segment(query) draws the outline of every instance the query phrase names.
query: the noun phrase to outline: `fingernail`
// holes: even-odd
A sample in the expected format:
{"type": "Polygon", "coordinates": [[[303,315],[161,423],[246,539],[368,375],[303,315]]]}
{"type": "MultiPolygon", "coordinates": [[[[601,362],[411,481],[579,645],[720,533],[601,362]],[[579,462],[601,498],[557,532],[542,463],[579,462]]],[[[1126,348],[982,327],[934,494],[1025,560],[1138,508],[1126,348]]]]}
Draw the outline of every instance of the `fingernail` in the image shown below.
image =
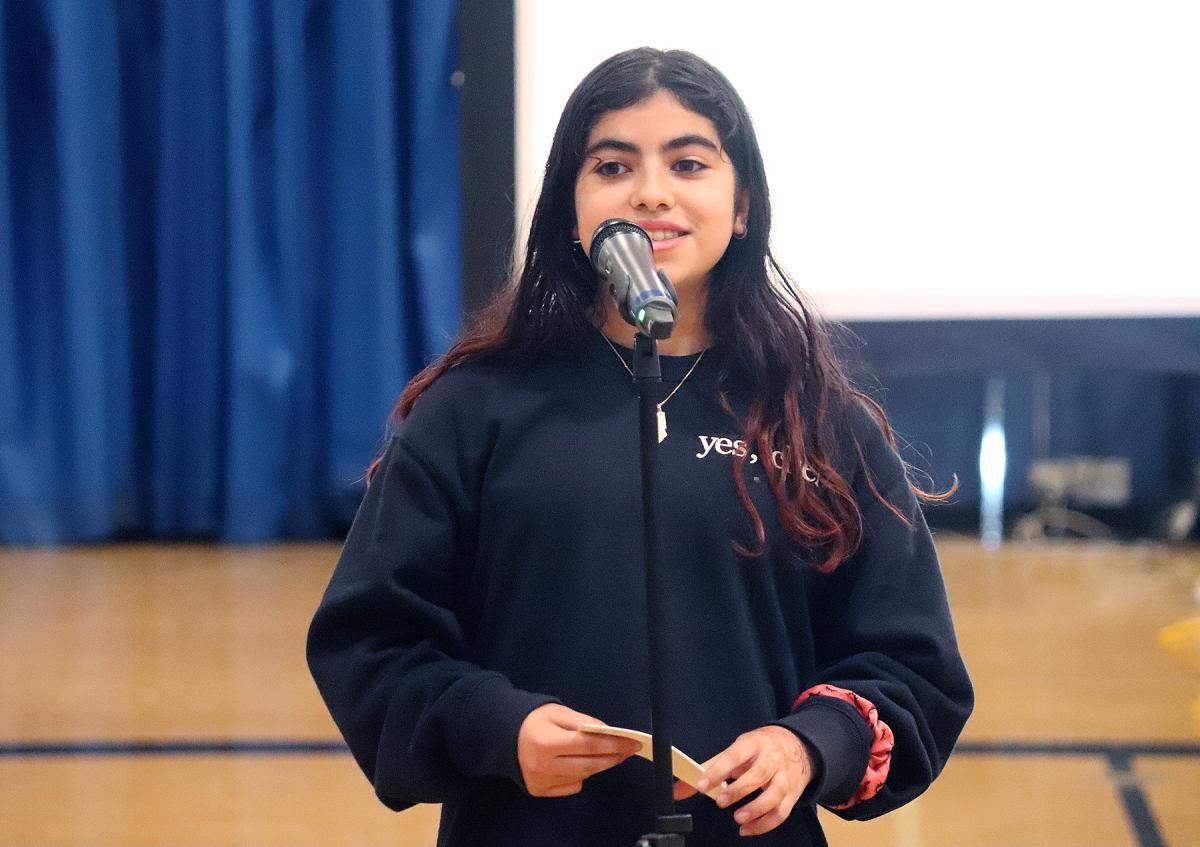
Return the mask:
{"type": "Polygon", "coordinates": [[[734,818],[739,824],[744,823],[748,817],[748,812],[740,811],[735,814],[734,818]]]}
{"type": "Polygon", "coordinates": [[[718,805],[723,807],[729,804],[730,800],[730,795],[727,793],[722,793],[718,795],[717,801],[718,805]]]}
{"type": "Polygon", "coordinates": [[[705,777],[703,777],[698,781],[697,786],[700,791],[706,791],[709,787],[709,780],[705,777]]]}

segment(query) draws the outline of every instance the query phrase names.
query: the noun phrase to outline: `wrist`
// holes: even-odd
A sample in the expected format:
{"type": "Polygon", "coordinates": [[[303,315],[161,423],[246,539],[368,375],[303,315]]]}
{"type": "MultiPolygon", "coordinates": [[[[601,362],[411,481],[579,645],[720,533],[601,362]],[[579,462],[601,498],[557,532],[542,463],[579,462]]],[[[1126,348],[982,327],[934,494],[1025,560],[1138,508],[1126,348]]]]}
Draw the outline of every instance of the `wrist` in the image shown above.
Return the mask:
{"type": "Polygon", "coordinates": [[[791,762],[801,766],[807,776],[807,784],[813,784],[818,780],[821,760],[809,742],[796,732],[785,726],[774,724],[762,728],[768,731],[773,737],[777,738],[786,758],[791,762]]]}
{"type": "Polygon", "coordinates": [[[797,760],[801,757],[808,758],[808,751],[804,742],[796,733],[786,727],[774,724],[760,728],[761,730],[776,738],[787,753],[789,759],[797,760]]]}

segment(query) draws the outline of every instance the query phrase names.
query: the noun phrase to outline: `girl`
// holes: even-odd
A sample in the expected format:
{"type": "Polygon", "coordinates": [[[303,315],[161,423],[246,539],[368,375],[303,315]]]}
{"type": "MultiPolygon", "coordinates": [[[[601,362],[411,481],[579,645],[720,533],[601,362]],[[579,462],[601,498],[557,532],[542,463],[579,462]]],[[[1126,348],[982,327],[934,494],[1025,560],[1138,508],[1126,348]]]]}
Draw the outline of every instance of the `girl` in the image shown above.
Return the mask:
{"type": "Polygon", "coordinates": [[[854,818],[872,818],[915,798],[939,774],[972,708],[972,690],[957,644],[935,551],[918,504],[881,409],[848,384],[824,327],[774,260],[769,248],[770,206],[759,148],[744,104],[723,75],[690,52],[638,49],[614,56],[589,73],[568,100],[554,138],[521,272],[454,348],[410,382],[397,403],[395,432],[370,476],[370,485],[308,636],[309,665],[336,722],[381,800],[396,810],[421,802],[443,803],[439,845],[629,845],[654,826],[650,765],[630,757],[633,742],[577,731],[584,722],[650,729],[635,388],[630,369],[633,332],[606,297],[587,258],[595,226],[609,217],[632,219],[652,235],[655,260],[677,288],[679,316],[673,336],[660,344],[667,436],[659,446],[659,489],[674,745],[705,763],[705,788],[728,782],[715,801],[678,783],[681,810],[695,817],[691,845],[729,845],[748,835],[765,845],[824,845],[814,803],[854,818]]]}

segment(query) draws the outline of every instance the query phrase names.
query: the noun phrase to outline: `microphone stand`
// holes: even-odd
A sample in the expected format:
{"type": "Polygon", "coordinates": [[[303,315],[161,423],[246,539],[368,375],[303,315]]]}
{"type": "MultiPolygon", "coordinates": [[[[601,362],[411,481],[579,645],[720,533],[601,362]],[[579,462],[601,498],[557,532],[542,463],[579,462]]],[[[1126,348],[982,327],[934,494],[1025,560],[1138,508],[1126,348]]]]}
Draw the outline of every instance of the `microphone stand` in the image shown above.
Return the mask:
{"type": "Polygon", "coordinates": [[[636,847],[685,847],[684,835],[692,830],[692,817],[688,814],[677,814],[673,797],[672,747],[667,710],[668,693],[665,663],[666,654],[664,615],[664,589],[658,568],[659,542],[656,508],[656,487],[658,432],[657,412],[661,386],[661,369],[656,339],[638,331],[636,341],[633,371],[639,394],[639,423],[642,482],[643,529],[645,563],[650,687],[652,712],[651,719],[652,747],[655,784],[656,832],[642,836],[636,847]]]}

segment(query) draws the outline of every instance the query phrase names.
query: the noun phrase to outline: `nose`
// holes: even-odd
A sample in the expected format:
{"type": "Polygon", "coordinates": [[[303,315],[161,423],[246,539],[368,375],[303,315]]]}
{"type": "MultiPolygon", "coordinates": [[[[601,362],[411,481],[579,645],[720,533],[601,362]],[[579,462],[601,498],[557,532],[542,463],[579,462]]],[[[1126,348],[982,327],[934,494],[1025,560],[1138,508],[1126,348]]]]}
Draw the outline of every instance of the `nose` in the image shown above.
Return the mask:
{"type": "Polygon", "coordinates": [[[655,168],[644,168],[637,176],[630,199],[631,206],[636,209],[654,210],[667,209],[673,205],[673,195],[667,176],[655,168]]]}

